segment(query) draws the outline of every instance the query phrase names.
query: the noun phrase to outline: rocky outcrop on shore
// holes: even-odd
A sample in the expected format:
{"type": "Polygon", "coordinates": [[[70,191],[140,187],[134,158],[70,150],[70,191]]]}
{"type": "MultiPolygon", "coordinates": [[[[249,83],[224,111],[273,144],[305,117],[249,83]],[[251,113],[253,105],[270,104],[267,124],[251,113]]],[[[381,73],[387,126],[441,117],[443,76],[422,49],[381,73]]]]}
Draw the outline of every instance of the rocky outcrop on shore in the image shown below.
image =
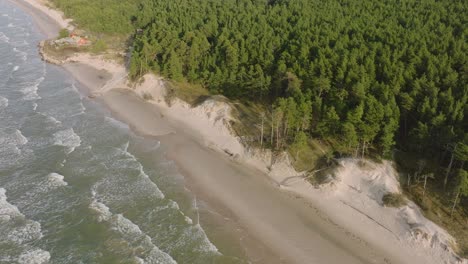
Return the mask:
{"type": "Polygon", "coordinates": [[[68,61],[66,60],[61,60],[51,57],[53,56],[48,55],[46,51],[45,50],[45,46],[47,45],[47,41],[43,40],[45,41],[41,41],[38,46],[39,46],[39,53],[43,61],[53,64],[58,65],[60,65],[66,62],[68,61]]]}

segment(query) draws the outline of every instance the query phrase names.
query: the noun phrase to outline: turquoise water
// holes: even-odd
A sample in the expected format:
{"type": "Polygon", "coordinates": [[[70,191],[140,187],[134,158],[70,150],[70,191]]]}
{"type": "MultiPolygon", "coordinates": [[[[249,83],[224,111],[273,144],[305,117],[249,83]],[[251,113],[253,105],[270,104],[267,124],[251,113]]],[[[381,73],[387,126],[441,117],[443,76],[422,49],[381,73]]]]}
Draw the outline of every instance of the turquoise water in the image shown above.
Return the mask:
{"type": "Polygon", "coordinates": [[[184,186],[184,180],[172,162],[164,158],[164,154],[159,141],[141,138],[131,133],[126,125],[112,118],[100,105],[81,96],[79,92],[80,86],[61,68],[43,63],[37,53],[37,44],[42,37],[34,27],[32,20],[25,13],[4,1],[0,1],[0,108],[0,263],[244,263],[240,259],[222,254],[210,240],[199,222],[196,199],[184,186]]]}

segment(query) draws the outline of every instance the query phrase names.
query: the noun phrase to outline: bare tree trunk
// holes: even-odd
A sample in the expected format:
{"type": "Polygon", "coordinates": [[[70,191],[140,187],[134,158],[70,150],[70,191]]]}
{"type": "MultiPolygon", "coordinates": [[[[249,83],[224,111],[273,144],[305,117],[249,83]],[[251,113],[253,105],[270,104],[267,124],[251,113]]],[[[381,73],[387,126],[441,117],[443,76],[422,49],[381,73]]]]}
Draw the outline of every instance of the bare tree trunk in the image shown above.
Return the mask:
{"type": "Polygon", "coordinates": [[[454,153],[456,149],[456,147],[455,145],[454,150],[453,149],[449,165],[445,176],[444,183],[444,189],[445,191],[446,187],[448,181],[448,177],[450,173],[454,158],[454,153]]]}
{"type": "Polygon", "coordinates": [[[279,128],[280,122],[277,122],[276,131],[277,140],[276,143],[276,149],[279,149],[279,142],[280,138],[279,133],[279,128]]]}
{"type": "Polygon", "coordinates": [[[411,179],[411,175],[409,172],[408,174],[408,179],[407,183],[408,189],[410,186],[411,179]]]}
{"type": "Polygon", "coordinates": [[[261,135],[260,142],[261,140],[260,144],[261,142],[261,148],[263,148],[263,143],[264,127],[264,114],[262,114],[262,118],[261,129],[261,135]]]}
{"type": "Polygon", "coordinates": [[[426,174],[424,178],[424,182],[423,197],[425,196],[426,185],[427,183],[428,174],[426,174]]]}
{"type": "Polygon", "coordinates": [[[425,160],[421,159],[420,160],[419,159],[417,163],[418,165],[418,169],[415,175],[415,178],[418,183],[419,183],[419,177],[422,172],[423,172],[426,162],[425,160]]]}
{"type": "Polygon", "coordinates": [[[365,152],[365,147],[366,143],[367,142],[363,141],[362,149],[362,153],[361,157],[363,160],[365,152]]]}
{"type": "Polygon", "coordinates": [[[140,59],[140,71],[139,73],[141,76],[142,72],[142,63],[140,59]]]}
{"type": "Polygon", "coordinates": [[[454,203],[452,207],[450,216],[452,217],[453,215],[453,213],[455,209],[457,202],[458,199],[461,191],[461,189],[459,189],[455,198],[455,199],[454,203]]]}
{"type": "Polygon", "coordinates": [[[284,123],[283,135],[286,139],[287,138],[288,132],[288,122],[289,122],[287,117],[286,116],[284,123]]]}
{"type": "Polygon", "coordinates": [[[273,148],[274,132],[274,112],[272,109],[272,115],[271,130],[271,147],[273,148]]]}
{"type": "Polygon", "coordinates": [[[360,144],[358,143],[356,147],[355,153],[354,154],[354,158],[358,158],[359,152],[359,148],[360,144]]]}

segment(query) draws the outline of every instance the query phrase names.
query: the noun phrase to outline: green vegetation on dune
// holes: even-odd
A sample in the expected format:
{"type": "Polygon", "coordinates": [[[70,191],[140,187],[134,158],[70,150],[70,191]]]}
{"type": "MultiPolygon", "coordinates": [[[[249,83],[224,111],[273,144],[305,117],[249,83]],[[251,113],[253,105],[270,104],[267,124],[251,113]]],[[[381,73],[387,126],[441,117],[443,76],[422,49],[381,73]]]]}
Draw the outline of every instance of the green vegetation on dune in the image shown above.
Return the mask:
{"type": "Polygon", "coordinates": [[[141,7],[140,3],[149,2],[145,0],[70,0],[50,0],[54,5],[64,12],[67,17],[73,18],[75,24],[82,28],[96,33],[119,34],[132,34],[137,24],[135,24],[136,18],[140,14],[141,7]]]}
{"type": "MultiPolygon", "coordinates": [[[[288,150],[298,168],[308,170],[323,158],[331,155],[350,156],[394,157],[402,170],[412,175],[405,190],[422,206],[427,199],[425,192],[419,189],[423,184],[433,195],[431,204],[450,209],[453,204],[459,209],[454,215],[466,219],[468,199],[466,168],[468,157],[468,14],[468,2],[463,0],[444,1],[428,0],[388,0],[384,1],[358,0],[72,0],[51,0],[81,27],[99,34],[124,36],[131,39],[129,70],[134,80],[148,72],[155,72],[173,80],[173,94],[195,103],[209,94],[223,94],[232,100],[236,115],[245,122],[233,126],[236,131],[254,144],[275,149],[288,150]]],[[[437,222],[447,225],[451,218],[450,214],[442,214],[444,219],[437,222]]],[[[468,241],[461,246],[468,249],[468,241]]]]}

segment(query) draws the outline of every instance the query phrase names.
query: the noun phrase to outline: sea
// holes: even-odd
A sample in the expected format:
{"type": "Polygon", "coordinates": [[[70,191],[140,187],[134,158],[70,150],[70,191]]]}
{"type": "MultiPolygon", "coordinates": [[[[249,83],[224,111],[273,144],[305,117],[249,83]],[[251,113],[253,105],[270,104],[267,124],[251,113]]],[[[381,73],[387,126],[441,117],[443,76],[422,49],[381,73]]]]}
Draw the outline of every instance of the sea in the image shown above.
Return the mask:
{"type": "Polygon", "coordinates": [[[7,1],[0,1],[0,263],[28,263],[32,264],[55,263],[161,263],[248,263],[241,257],[223,253],[209,237],[200,221],[197,197],[186,188],[184,179],[173,162],[165,157],[163,148],[157,140],[140,137],[132,132],[127,125],[118,121],[99,103],[89,99],[80,92],[83,88],[62,68],[44,63],[38,54],[38,44],[44,37],[36,28],[31,17],[7,1]]]}

